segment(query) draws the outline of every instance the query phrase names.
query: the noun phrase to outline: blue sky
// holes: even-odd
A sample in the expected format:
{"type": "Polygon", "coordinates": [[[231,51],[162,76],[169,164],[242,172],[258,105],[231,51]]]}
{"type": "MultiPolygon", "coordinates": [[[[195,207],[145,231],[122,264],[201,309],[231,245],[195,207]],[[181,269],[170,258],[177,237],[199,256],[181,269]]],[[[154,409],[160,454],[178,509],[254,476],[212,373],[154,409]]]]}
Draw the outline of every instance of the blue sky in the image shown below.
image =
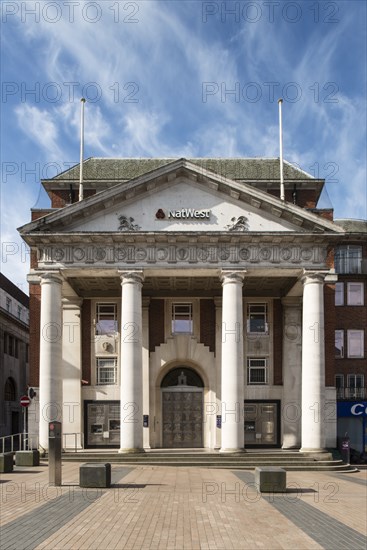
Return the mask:
{"type": "Polygon", "coordinates": [[[40,184],[40,178],[49,177],[79,161],[80,97],[86,95],[85,124],[85,156],[132,157],[279,157],[277,98],[283,96],[284,157],[317,177],[326,178],[327,185],[319,206],[334,207],[336,217],[366,218],[366,3],[362,1],[271,1],[227,2],[175,1],[37,1],[22,2],[2,0],[2,43],[1,164],[2,272],[27,292],[28,256],[15,229],[30,220],[30,208],[49,207],[48,199],[40,184]]]}

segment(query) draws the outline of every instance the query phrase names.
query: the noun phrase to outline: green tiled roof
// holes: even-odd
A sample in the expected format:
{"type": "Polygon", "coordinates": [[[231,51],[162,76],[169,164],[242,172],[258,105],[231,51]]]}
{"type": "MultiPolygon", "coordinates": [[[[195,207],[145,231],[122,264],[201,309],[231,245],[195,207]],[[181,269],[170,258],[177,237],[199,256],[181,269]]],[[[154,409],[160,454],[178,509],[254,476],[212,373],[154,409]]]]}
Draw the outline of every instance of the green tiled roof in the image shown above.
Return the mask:
{"type": "MultiPolygon", "coordinates": [[[[273,158],[196,158],[186,159],[197,166],[233,180],[246,180],[250,181],[259,180],[280,180],[279,159],[273,158]]],[[[130,180],[175,161],[179,159],[129,158],[114,159],[110,158],[97,158],[93,157],[84,161],[83,168],[83,180],[108,180],[123,181],[130,180]]],[[[313,180],[314,178],[300,169],[284,162],[284,180],[313,180]]],[[[79,181],[79,164],[57,176],[53,180],[64,180],[79,181]]]]}
{"type": "Polygon", "coordinates": [[[367,220],[349,219],[336,219],[335,218],[334,223],[342,227],[346,232],[353,233],[367,233],[367,220]]]}

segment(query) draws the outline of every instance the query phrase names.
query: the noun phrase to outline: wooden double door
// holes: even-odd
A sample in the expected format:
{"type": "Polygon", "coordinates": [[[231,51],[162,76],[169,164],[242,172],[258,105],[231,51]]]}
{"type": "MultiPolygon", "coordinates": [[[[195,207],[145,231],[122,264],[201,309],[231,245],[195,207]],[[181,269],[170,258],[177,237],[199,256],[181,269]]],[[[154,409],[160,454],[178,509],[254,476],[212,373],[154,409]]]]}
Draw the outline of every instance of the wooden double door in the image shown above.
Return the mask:
{"type": "Polygon", "coordinates": [[[203,447],[203,393],[202,388],[195,388],[188,386],[186,387],[178,387],[170,389],[169,388],[162,390],[163,440],[163,448],[199,448],[203,447]]]}

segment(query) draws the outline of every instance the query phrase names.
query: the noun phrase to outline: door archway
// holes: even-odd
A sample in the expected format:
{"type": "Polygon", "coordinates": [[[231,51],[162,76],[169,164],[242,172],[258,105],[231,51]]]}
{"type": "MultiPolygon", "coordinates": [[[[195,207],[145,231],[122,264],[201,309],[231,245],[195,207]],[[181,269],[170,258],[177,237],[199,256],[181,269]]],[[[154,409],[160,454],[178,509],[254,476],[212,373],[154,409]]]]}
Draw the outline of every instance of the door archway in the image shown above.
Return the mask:
{"type": "Polygon", "coordinates": [[[204,386],[203,381],[199,375],[194,369],[184,366],[179,366],[169,371],[163,379],[161,384],[162,398],[162,416],[163,420],[162,424],[163,430],[162,439],[164,448],[199,448],[203,447],[203,390],[204,386]]]}

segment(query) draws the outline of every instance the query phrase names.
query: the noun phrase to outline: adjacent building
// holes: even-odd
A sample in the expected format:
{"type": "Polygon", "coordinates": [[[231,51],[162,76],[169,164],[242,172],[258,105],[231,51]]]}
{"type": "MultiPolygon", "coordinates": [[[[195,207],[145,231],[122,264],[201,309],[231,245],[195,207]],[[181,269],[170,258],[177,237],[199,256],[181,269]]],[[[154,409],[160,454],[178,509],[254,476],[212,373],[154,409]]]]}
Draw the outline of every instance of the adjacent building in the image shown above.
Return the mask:
{"type": "Polygon", "coordinates": [[[360,452],[367,452],[367,393],[366,389],[367,367],[366,353],[367,337],[367,221],[355,220],[336,220],[338,224],[347,232],[347,236],[343,243],[335,249],[335,269],[338,275],[338,281],[335,286],[335,383],[337,390],[338,436],[339,442],[346,434],[350,439],[351,447],[360,452]],[[364,242],[359,238],[364,233],[364,242]]]}
{"type": "MultiPolygon", "coordinates": [[[[362,222],[351,231],[342,223],[334,223],[332,210],[320,210],[316,206],[325,182],[288,163],[284,163],[285,201],[279,199],[279,159],[89,159],[84,162],[84,199],[78,200],[79,166],[42,183],[51,200],[50,210],[32,210],[32,221],[18,230],[33,252],[29,276],[31,321],[30,382],[37,394],[29,410],[30,430],[39,434],[41,447],[47,448],[48,421],[63,420],[64,447],[114,447],[125,453],[151,448],[207,448],[228,452],[250,447],[269,447],[317,452],[337,444],[337,396],[341,389],[340,374],[345,375],[345,387],[353,387],[347,364],[344,368],[337,356],[339,331],[344,330],[344,342],[360,354],[353,365],[358,376],[366,369],[363,316],[365,305],[355,306],[362,315],[356,323],[342,324],[334,301],[341,291],[334,265],[335,249],[339,267],[344,247],[356,247],[365,259],[365,226],[362,222]]],[[[361,263],[360,272],[344,282],[344,300],[365,293],[365,264],[361,263]],[[348,287],[348,283],[362,283],[364,289],[348,287]]],[[[355,388],[362,384],[361,378],[354,378],[355,388]]]]}
{"type": "Polygon", "coordinates": [[[29,297],[0,272],[0,385],[1,390],[0,409],[0,436],[4,436],[19,433],[24,429],[24,418],[22,408],[20,404],[20,397],[27,392],[29,344],[29,297]]]}

